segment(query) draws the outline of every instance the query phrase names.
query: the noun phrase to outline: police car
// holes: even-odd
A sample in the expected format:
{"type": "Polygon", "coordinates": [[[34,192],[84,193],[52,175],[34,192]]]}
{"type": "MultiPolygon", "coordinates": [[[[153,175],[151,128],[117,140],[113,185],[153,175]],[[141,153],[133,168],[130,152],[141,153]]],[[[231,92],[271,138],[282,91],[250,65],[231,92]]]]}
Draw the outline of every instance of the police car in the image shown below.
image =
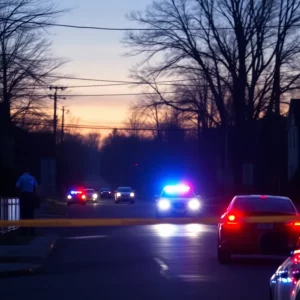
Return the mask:
{"type": "Polygon", "coordinates": [[[70,206],[72,204],[77,204],[86,205],[87,201],[87,196],[85,191],[80,189],[75,189],[77,190],[71,190],[67,195],[67,205],[70,206]]]}
{"type": "Polygon", "coordinates": [[[272,276],[270,282],[270,300],[300,300],[300,250],[298,249],[291,252],[290,256],[283,262],[272,276]]]}
{"type": "Polygon", "coordinates": [[[198,216],[201,210],[201,201],[200,196],[197,196],[188,185],[180,184],[176,185],[169,185],[164,188],[161,194],[158,198],[156,202],[156,218],[175,215],[192,216],[198,216]]]}

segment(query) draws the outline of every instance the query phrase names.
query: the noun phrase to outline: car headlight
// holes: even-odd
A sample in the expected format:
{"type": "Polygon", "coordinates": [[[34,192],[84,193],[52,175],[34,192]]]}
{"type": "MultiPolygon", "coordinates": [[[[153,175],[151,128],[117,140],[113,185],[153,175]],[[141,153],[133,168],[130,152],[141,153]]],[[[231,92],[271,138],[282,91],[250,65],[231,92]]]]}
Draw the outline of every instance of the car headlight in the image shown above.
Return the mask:
{"type": "Polygon", "coordinates": [[[73,196],[69,195],[68,194],[67,199],[71,200],[69,199],[72,199],[72,197],[73,196]]]}
{"type": "Polygon", "coordinates": [[[94,195],[93,193],[93,198],[96,199],[97,199],[98,195],[95,193],[94,195]]]}
{"type": "Polygon", "coordinates": [[[117,197],[121,197],[121,193],[118,192],[117,195],[117,197]]]}
{"type": "Polygon", "coordinates": [[[158,208],[161,210],[166,210],[170,209],[171,206],[170,201],[169,201],[165,199],[161,199],[163,200],[159,200],[158,203],[158,208]]]}
{"type": "Polygon", "coordinates": [[[190,210],[198,210],[200,207],[200,201],[197,199],[193,199],[189,201],[188,206],[190,210]]]}
{"type": "Polygon", "coordinates": [[[130,197],[134,197],[135,195],[132,191],[130,194],[130,197]]]}

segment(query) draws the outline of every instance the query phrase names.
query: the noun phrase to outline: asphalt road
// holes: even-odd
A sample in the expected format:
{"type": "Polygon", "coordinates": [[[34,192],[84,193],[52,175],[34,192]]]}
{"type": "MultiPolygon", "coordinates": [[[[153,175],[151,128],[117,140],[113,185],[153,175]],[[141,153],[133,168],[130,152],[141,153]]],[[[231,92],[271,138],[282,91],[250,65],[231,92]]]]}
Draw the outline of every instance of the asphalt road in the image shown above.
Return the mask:
{"type": "MultiPolygon", "coordinates": [[[[215,225],[192,224],[186,225],[162,225],[146,226],[102,228],[66,228],[52,229],[60,235],[60,239],[55,250],[45,263],[43,272],[35,275],[3,279],[0,282],[0,299],[12,300],[27,298],[33,300],[62,299],[66,300],[85,299],[173,299],[206,299],[257,300],[268,299],[268,283],[271,275],[282,261],[282,257],[278,259],[240,258],[236,259],[232,265],[226,266],[220,265],[217,260],[217,229],[215,225]]],[[[142,203],[114,205],[110,200],[96,205],[80,206],[70,206],[68,216],[69,218],[120,217],[154,217],[154,205],[142,203]]],[[[217,207],[208,207],[204,213],[211,215],[219,213],[217,207]]]]}

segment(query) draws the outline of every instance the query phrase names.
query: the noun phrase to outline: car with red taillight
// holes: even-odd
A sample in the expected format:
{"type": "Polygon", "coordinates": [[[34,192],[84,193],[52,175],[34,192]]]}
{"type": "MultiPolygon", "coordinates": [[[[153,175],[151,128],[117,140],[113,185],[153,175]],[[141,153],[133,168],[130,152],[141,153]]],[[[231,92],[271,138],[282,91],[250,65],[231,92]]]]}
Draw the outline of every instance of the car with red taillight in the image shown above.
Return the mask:
{"type": "Polygon", "coordinates": [[[87,201],[87,196],[85,190],[79,189],[74,189],[69,192],[66,197],[67,199],[67,205],[69,206],[72,204],[77,204],[86,205],[87,201]]]}
{"type": "Polygon", "coordinates": [[[278,196],[252,195],[243,195],[239,196],[235,196],[229,205],[226,211],[221,217],[218,226],[218,259],[220,263],[230,263],[232,255],[239,254],[287,254],[297,246],[300,230],[300,223],[296,222],[277,221],[273,223],[272,220],[276,215],[277,218],[286,217],[296,217],[298,214],[297,210],[290,198],[278,196]],[[268,222],[249,222],[250,217],[271,217],[268,222]]]}
{"type": "Polygon", "coordinates": [[[288,258],[280,265],[276,271],[272,276],[270,280],[270,300],[300,300],[300,251],[299,249],[292,252],[288,258]]]}

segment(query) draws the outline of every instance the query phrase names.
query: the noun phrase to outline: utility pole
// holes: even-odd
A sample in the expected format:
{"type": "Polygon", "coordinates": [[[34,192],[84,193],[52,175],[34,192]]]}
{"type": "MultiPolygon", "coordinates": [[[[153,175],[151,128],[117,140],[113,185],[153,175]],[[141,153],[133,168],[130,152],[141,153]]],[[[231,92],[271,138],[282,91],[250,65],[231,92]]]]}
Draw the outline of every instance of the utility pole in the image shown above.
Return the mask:
{"type": "Polygon", "coordinates": [[[64,135],[64,120],[65,112],[67,113],[65,114],[68,114],[69,111],[67,111],[69,110],[65,111],[65,105],[64,107],[63,105],[62,110],[62,116],[61,131],[61,143],[63,143],[64,135]]]}
{"type": "Polygon", "coordinates": [[[55,149],[56,142],[57,136],[57,108],[58,90],[62,90],[62,92],[65,88],[64,87],[56,86],[50,86],[49,88],[50,90],[54,90],[54,96],[53,94],[54,103],[54,107],[53,124],[53,131],[54,149],[55,149]]]}
{"type": "Polygon", "coordinates": [[[61,145],[63,143],[64,131],[64,120],[65,108],[63,105],[62,112],[62,117],[61,132],[61,145]]]}

